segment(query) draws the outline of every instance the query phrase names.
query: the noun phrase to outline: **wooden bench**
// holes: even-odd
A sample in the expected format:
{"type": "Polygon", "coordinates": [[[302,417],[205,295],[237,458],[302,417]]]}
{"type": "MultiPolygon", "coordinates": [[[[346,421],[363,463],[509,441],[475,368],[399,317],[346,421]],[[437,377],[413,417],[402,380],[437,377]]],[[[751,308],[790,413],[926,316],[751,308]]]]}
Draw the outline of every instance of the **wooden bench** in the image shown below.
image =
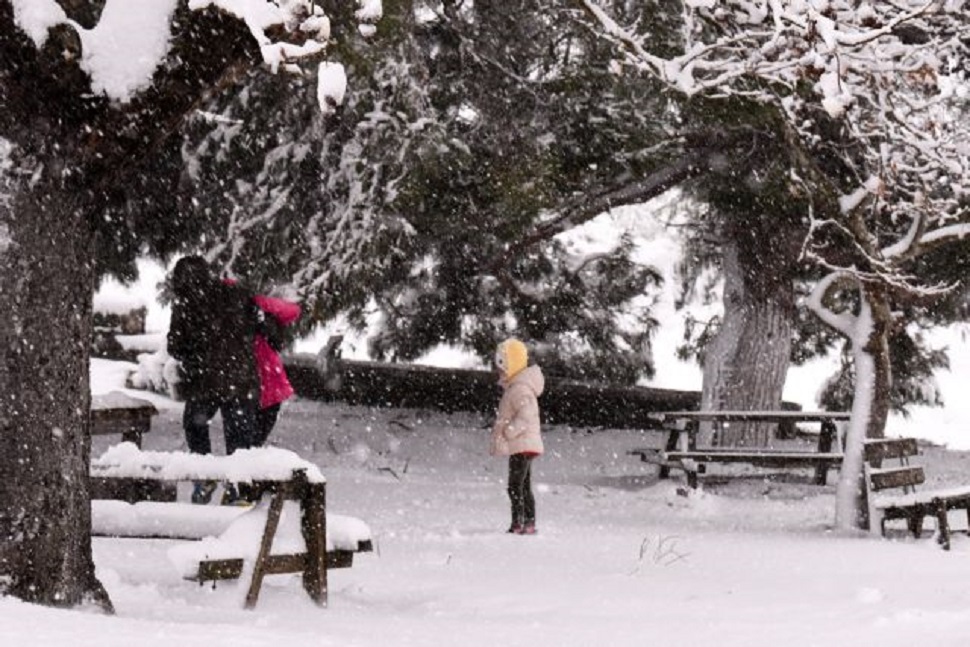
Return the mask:
{"type": "Polygon", "coordinates": [[[115,446],[91,464],[92,534],[96,536],[139,538],[200,540],[198,547],[182,550],[192,568],[182,567],[183,578],[201,582],[240,578],[251,565],[250,585],[245,600],[245,608],[254,608],[265,575],[302,573],[304,589],[317,604],[327,606],[328,569],[351,567],[355,553],[373,550],[368,527],[356,518],[327,514],[325,479],[316,467],[285,450],[270,448],[237,451],[231,456],[194,455],[171,452],[142,452],[129,443],[115,446]],[[176,501],[177,483],[207,480],[247,483],[262,495],[258,504],[250,507],[195,505],[176,501]],[[293,532],[278,534],[285,507],[291,509],[288,520],[293,532]],[[105,494],[114,499],[120,493],[122,501],[103,500],[105,494]]]}
{"type": "Polygon", "coordinates": [[[698,474],[706,473],[706,463],[743,463],[758,467],[787,468],[815,468],[815,484],[826,485],[828,469],[841,467],[843,453],[832,449],[839,446],[836,422],[848,420],[848,412],[810,412],[785,410],[781,411],[693,411],[663,412],[654,415],[668,435],[664,448],[638,448],[630,450],[629,454],[639,456],[642,461],[660,465],[659,478],[668,478],[671,468],[685,471],[689,487],[696,488],[698,484],[698,474]],[[790,425],[797,423],[821,423],[818,435],[810,434],[817,439],[815,451],[808,451],[791,449],[710,447],[697,448],[698,425],[704,421],[723,426],[732,422],[763,422],[790,425]]]}
{"type": "Polygon", "coordinates": [[[825,486],[828,468],[841,466],[843,453],[772,450],[749,450],[711,449],[688,451],[670,451],[646,448],[630,450],[630,454],[640,456],[642,461],[656,464],[662,467],[679,469],[685,472],[689,486],[695,489],[698,485],[698,474],[706,473],[706,463],[743,463],[758,467],[790,469],[788,468],[814,468],[816,472],[815,483],[825,486]]]}
{"type": "Polygon", "coordinates": [[[867,440],[864,448],[865,456],[864,470],[865,486],[864,491],[869,518],[870,528],[875,529],[877,521],[882,536],[886,535],[886,521],[905,520],[909,531],[917,538],[921,536],[924,518],[935,517],[937,526],[937,540],[945,550],[949,550],[951,533],[948,516],[949,510],[965,510],[970,524],[970,486],[931,490],[916,492],[916,486],[925,483],[925,473],[922,466],[910,465],[909,458],[919,454],[918,442],[913,438],[867,440]],[[902,495],[878,495],[874,493],[886,490],[902,490],[902,495]],[[896,465],[886,466],[883,462],[895,459],[896,465]]]}
{"type": "Polygon", "coordinates": [[[129,396],[119,391],[113,391],[107,394],[92,396],[90,416],[91,422],[90,428],[93,435],[120,434],[123,442],[132,442],[140,449],[143,435],[151,430],[151,418],[159,412],[150,401],[129,396]]]}

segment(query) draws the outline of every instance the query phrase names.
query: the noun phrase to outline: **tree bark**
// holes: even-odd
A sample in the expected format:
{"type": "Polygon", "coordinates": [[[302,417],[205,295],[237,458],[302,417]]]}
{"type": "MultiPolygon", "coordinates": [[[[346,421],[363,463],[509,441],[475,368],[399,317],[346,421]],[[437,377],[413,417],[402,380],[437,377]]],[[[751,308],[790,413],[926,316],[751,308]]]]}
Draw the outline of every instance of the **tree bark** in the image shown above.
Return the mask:
{"type": "MultiPolygon", "coordinates": [[[[774,272],[772,267],[789,259],[777,259],[764,265],[765,258],[753,250],[741,250],[737,240],[729,240],[724,244],[722,260],[724,279],[723,318],[716,337],[705,352],[701,406],[701,410],[772,410],[780,408],[790,355],[793,308],[793,287],[787,271],[774,272]],[[760,276],[758,287],[753,284],[752,276],[760,276]]],[[[729,446],[764,447],[770,442],[773,425],[764,423],[740,423],[721,430],[716,439],[711,436],[713,432],[709,425],[701,430],[701,442],[729,446]]]]}
{"type": "Polygon", "coordinates": [[[14,147],[12,168],[0,204],[0,308],[0,347],[4,352],[0,368],[0,457],[0,591],[30,602],[56,606],[72,606],[91,601],[110,611],[111,602],[95,575],[91,551],[88,470],[90,444],[88,413],[90,409],[88,344],[92,328],[93,262],[92,237],[84,210],[78,207],[76,195],[61,180],[71,174],[58,171],[71,166],[56,163],[53,156],[32,155],[14,147]]]}
{"type": "MultiPolygon", "coordinates": [[[[127,104],[114,104],[91,90],[89,77],[78,66],[82,44],[74,27],[65,23],[53,27],[40,50],[15,23],[12,2],[0,0],[0,313],[0,399],[0,592],[34,603],[69,607],[90,601],[110,611],[112,602],[95,576],[91,547],[88,472],[90,453],[89,351],[92,335],[92,305],[95,276],[94,237],[132,224],[105,219],[111,191],[124,193],[126,180],[210,90],[258,61],[258,45],[243,23],[213,7],[193,12],[183,0],[176,11],[170,57],[158,67],[151,87],[127,104]]],[[[97,21],[96,5],[84,20],[97,21]]],[[[83,5],[66,3],[72,13],[83,5]]]]}

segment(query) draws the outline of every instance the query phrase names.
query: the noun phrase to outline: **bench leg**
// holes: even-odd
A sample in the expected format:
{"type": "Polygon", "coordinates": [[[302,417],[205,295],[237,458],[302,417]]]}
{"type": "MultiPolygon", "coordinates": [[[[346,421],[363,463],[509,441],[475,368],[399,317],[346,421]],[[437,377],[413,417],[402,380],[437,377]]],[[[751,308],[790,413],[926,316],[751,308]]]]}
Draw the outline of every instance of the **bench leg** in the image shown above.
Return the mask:
{"type": "Polygon", "coordinates": [[[685,467],[685,471],[688,485],[691,489],[697,489],[698,485],[698,473],[696,469],[686,469],[685,467]]]}
{"type": "Polygon", "coordinates": [[[950,550],[950,531],[948,522],[947,509],[945,502],[940,499],[936,499],[933,503],[936,511],[938,530],[939,535],[938,540],[944,550],[950,550]]]}
{"type": "Polygon", "coordinates": [[[326,515],[325,508],[326,492],[324,483],[306,484],[301,502],[301,528],[306,547],[306,564],[303,576],[303,585],[309,595],[318,605],[326,607],[328,603],[328,584],[326,538],[326,515]]]}
{"type": "Polygon", "coordinates": [[[122,433],[122,442],[132,442],[140,449],[142,445],[142,433],[140,430],[132,429],[122,433]]]}
{"type": "Polygon", "coordinates": [[[922,510],[914,510],[907,519],[907,525],[914,538],[919,538],[922,533],[922,528],[924,516],[922,510]]]}
{"type": "Polygon", "coordinates": [[[816,467],[815,484],[819,486],[824,486],[827,482],[827,476],[829,467],[828,463],[820,463],[816,467]]]}
{"type": "MultiPolygon", "coordinates": [[[[819,454],[825,454],[831,452],[837,433],[837,428],[834,422],[830,420],[824,420],[821,425],[821,431],[819,438],[817,449],[819,454]]],[[[822,486],[826,485],[829,466],[828,462],[820,462],[816,467],[815,484],[822,486]]]]}
{"type": "MultiPolygon", "coordinates": [[[[679,434],[679,430],[670,430],[665,446],[665,451],[669,452],[677,449],[679,434]]],[[[670,467],[662,464],[659,469],[658,476],[659,479],[665,479],[669,478],[670,471],[670,467]]]]}
{"type": "Polygon", "coordinates": [[[255,607],[257,601],[269,556],[280,518],[284,500],[284,494],[281,490],[273,494],[259,551],[254,564],[250,587],[245,600],[245,608],[250,609],[255,607]]]}

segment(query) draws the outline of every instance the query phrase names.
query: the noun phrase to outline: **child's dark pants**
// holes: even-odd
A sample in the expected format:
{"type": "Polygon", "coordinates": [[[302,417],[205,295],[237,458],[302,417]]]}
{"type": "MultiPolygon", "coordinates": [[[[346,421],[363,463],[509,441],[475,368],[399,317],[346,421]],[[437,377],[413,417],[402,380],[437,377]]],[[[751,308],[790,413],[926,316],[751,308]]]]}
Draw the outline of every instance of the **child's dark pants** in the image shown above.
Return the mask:
{"type": "Polygon", "coordinates": [[[509,459],[508,493],[511,502],[512,518],[512,526],[534,525],[536,516],[535,501],[531,486],[531,467],[534,455],[520,453],[511,455],[509,459]]]}

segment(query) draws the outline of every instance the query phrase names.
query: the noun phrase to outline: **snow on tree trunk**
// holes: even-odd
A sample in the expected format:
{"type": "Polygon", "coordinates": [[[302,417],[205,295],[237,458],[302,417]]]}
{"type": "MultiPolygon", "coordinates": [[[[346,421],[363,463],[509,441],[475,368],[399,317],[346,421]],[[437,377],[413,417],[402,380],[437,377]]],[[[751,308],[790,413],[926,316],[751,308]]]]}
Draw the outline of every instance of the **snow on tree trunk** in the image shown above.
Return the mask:
{"type": "MultiPolygon", "coordinates": [[[[732,240],[724,245],[722,263],[724,278],[724,314],[718,334],[705,353],[701,410],[758,410],[777,409],[780,405],[790,356],[792,309],[792,287],[787,272],[771,273],[760,267],[761,281],[756,290],[750,285],[751,267],[756,255],[739,251],[739,242],[732,240]]],[[[771,436],[772,424],[733,424],[722,431],[716,442],[726,446],[762,447],[767,445],[771,436]]],[[[702,443],[710,442],[712,429],[702,429],[702,443]]]]}
{"type": "Polygon", "coordinates": [[[852,349],[855,378],[852,412],[844,443],[844,456],[837,487],[835,525],[842,530],[869,528],[868,510],[865,505],[863,473],[865,439],[883,437],[889,408],[889,395],[892,379],[890,367],[888,339],[892,323],[892,314],[885,286],[860,284],[857,278],[844,273],[833,273],[818,283],[807,303],[823,321],[837,330],[848,339],[852,349]],[[858,313],[834,312],[824,304],[829,292],[847,284],[854,286],[858,293],[858,313]]]}
{"type": "Polygon", "coordinates": [[[4,349],[0,370],[0,396],[5,401],[0,411],[0,591],[36,603],[70,607],[89,600],[111,609],[107,594],[95,577],[91,550],[88,475],[90,437],[87,428],[90,402],[88,349],[92,328],[93,267],[92,239],[83,210],[78,208],[76,197],[49,177],[63,167],[46,158],[16,156],[11,170],[17,179],[3,183],[13,191],[0,194],[0,313],[0,348],[4,349]]]}

